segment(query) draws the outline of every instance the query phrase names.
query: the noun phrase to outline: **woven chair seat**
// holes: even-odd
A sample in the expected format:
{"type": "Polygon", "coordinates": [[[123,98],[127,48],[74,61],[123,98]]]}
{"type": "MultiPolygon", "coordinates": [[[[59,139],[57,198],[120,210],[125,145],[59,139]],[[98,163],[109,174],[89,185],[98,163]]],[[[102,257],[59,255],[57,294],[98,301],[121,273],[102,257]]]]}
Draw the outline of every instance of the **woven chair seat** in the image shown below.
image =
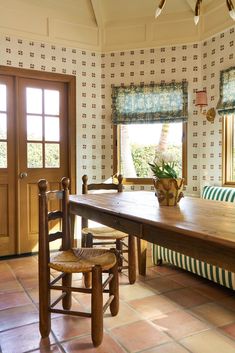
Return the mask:
{"type": "Polygon", "coordinates": [[[128,234],[125,233],[114,229],[110,227],[88,227],[82,229],[83,234],[87,234],[86,235],[90,233],[93,235],[93,238],[103,240],[114,239],[112,240],[118,239],[122,239],[128,237],[128,234]]]}
{"type": "Polygon", "coordinates": [[[103,270],[108,270],[114,266],[116,262],[116,258],[115,254],[109,251],[110,250],[91,248],[77,248],[79,249],[74,248],[66,251],[60,251],[52,255],[48,266],[53,269],[67,273],[90,272],[95,265],[100,265],[103,270]]]}

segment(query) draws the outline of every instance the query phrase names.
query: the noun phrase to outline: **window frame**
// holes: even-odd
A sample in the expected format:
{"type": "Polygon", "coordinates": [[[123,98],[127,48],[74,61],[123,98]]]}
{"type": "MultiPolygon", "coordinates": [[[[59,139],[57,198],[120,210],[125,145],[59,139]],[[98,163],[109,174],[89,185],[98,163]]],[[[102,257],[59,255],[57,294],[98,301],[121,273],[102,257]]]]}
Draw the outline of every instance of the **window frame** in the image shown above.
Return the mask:
{"type": "Polygon", "coordinates": [[[234,130],[233,125],[234,127],[235,117],[233,113],[232,116],[227,115],[223,117],[222,139],[222,182],[223,186],[226,186],[235,187],[235,180],[233,181],[231,180],[232,170],[232,147],[234,136],[234,130]]]}
{"type": "MultiPolygon", "coordinates": [[[[119,174],[120,172],[120,125],[113,125],[113,174],[119,174]]],[[[188,123],[186,122],[182,122],[183,126],[182,145],[182,176],[184,179],[184,184],[187,185],[187,135],[188,123]]],[[[152,185],[152,178],[126,178],[123,174],[123,184],[128,185],[152,185]]]]}

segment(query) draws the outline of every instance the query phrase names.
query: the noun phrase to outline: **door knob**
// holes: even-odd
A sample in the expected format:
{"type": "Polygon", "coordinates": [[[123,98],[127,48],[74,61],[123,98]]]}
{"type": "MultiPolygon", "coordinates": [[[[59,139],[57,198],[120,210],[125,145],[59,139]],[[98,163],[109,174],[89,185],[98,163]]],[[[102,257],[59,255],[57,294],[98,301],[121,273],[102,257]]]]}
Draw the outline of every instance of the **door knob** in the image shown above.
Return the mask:
{"type": "Polygon", "coordinates": [[[21,172],[19,175],[20,179],[22,179],[26,177],[27,177],[27,172],[21,172]]]}

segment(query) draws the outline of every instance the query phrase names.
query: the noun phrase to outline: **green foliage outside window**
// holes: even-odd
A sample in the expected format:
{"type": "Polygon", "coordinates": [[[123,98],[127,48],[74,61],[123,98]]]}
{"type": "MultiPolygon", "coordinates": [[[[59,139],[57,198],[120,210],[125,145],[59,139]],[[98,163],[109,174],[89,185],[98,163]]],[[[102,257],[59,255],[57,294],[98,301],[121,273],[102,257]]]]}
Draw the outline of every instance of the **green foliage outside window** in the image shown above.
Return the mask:
{"type": "MultiPolygon", "coordinates": [[[[149,163],[153,162],[156,154],[157,146],[155,145],[146,146],[138,145],[134,145],[134,143],[131,147],[131,151],[137,177],[142,178],[151,178],[152,176],[152,172],[148,163],[149,163]]],[[[175,167],[176,170],[178,175],[182,175],[182,152],[181,148],[178,147],[180,146],[173,145],[169,145],[167,148],[167,152],[172,155],[174,155],[174,158],[177,163],[177,167],[175,167]]]]}

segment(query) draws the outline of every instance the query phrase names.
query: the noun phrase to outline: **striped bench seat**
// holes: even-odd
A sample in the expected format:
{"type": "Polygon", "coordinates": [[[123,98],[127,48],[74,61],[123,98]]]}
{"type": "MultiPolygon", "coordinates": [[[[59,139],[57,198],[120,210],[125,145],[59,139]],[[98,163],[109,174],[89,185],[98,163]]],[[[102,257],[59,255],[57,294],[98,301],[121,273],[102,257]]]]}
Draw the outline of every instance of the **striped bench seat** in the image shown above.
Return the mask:
{"type": "MultiPolygon", "coordinates": [[[[224,269],[193,258],[172,250],[157,245],[153,245],[153,261],[155,265],[159,265],[163,261],[174,265],[178,267],[189,271],[227,287],[231,289],[235,289],[235,273],[225,270],[224,269]]],[[[202,198],[211,200],[231,202],[235,203],[235,189],[226,187],[209,186],[205,186],[203,189],[202,198]]]]}

